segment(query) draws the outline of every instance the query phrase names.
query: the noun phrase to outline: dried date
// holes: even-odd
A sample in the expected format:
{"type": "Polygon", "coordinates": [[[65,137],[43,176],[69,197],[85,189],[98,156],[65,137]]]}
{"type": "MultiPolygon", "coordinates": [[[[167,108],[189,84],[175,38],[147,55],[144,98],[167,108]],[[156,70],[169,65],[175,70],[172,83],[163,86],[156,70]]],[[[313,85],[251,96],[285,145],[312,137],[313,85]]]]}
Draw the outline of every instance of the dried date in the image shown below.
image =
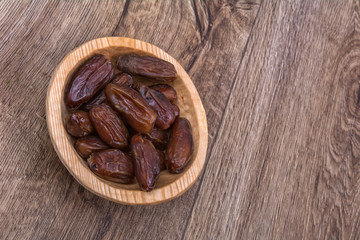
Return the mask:
{"type": "Polygon", "coordinates": [[[132,161],[125,153],[120,150],[116,149],[108,149],[92,153],[87,161],[90,169],[97,175],[102,178],[115,182],[120,183],[132,183],[134,176],[134,170],[132,161]]]}
{"type": "Polygon", "coordinates": [[[91,120],[98,134],[103,141],[109,145],[116,148],[123,149],[127,148],[128,144],[128,133],[127,129],[121,119],[116,116],[115,112],[111,108],[111,107],[105,104],[101,104],[93,107],[89,113],[91,120]]]}
{"type": "Polygon", "coordinates": [[[87,113],[83,111],[79,110],[72,113],[67,117],[66,124],[66,128],[69,134],[75,137],[83,137],[89,135],[94,132],[94,129],[89,117],[88,113],[87,113]]]}
{"type": "MultiPolygon", "coordinates": [[[[93,106],[98,105],[105,102],[106,100],[104,89],[103,90],[90,100],[89,102],[85,103],[83,107],[82,108],[87,111],[89,111],[93,106]]],[[[131,87],[133,83],[133,79],[132,78],[129,74],[125,73],[117,73],[113,78],[111,82],[114,83],[120,84],[121,85],[125,85],[131,87]]]]}
{"type": "Polygon", "coordinates": [[[126,54],[119,57],[117,61],[117,65],[120,70],[131,74],[135,74],[152,79],[162,82],[171,82],[175,80],[177,76],[177,73],[173,64],[158,58],[149,56],[141,56],[137,54],[131,53],[133,54],[126,54]]]}
{"type": "Polygon", "coordinates": [[[112,83],[107,85],[105,89],[105,94],[109,103],[121,114],[129,125],[136,131],[142,133],[146,133],[150,131],[153,127],[155,123],[157,115],[150,105],[144,100],[138,92],[131,88],[123,85],[113,84],[112,83]]]}
{"type": "Polygon", "coordinates": [[[150,88],[143,84],[138,84],[134,87],[138,90],[141,95],[147,102],[155,111],[157,115],[155,126],[161,129],[168,129],[175,120],[175,114],[172,105],[168,99],[160,92],[156,90],[150,88]]]}
{"type": "Polygon", "coordinates": [[[182,172],[184,168],[189,161],[191,157],[193,150],[193,140],[191,126],[188,120],[184,118],[178,118],[175,122],[173,126],[171,136],[167,147],[165,157],[166,155],[166,165],[169,172],[174,173],[178,173],[182,172]]]}
{"type": "Polygon", "coordinates": [[[159,165],[160,171],[161,171],[166,169],[165,160],[165,155],[163,151],[159,150],[157,150],[158,152],[159,158],[160,162],[159,160],[159,165]]]}
{"type": "Polygon", "coordinates": [[[175,118],[179,117],[180,113],[180,109],[179,108],[176,104],[172,104],[173,109],[175,116],[175,118]]]}
{"type": "Polygon", "coordinates": [[[149,133],[145,133],[144,135],[144,139],[145,138],[152,142],[154,146],[158,149],[164,150],[165,149],[168,142],[168,133],[164,130],[159,129],[157,128],[153,128],[149,133]]]}
{"type": "Polygon", "coordinates": [[[114,68],[111,62],[103,55],[95,55],[84,63],[81,67],[77,69],[70,81],[65,94],[65,104],[71,108],[76,108],[89,100],[98,92],[105,87],[106,84],[110,82],[110,81],[114,75],[114,68]]]}
{"type": "Polygon", "coordinates": [[[114,83],[127,86],[130,87],[131,87],[133,83],[133,79],[130,74],[124,73],[118,73],[118,75],[117,73],[113,79],[112,83],[114,83]]]}
{"type": "Polygon", "coordinates": [[[158,152],[150,141],[142,138],[141,134],[137,134],[132,137],[131,142],[131,146],[132,154],[134,158],[134,162],[135,176],[138,182],[141,189],[145,191],[150,191],[154,189],[156,181],[160,173],[160,160],[158,152]]]}
{"type": "Polygon", "coordinates": [[[94,152],[110,148],[102,141],[102,140],[97,137],[93,136],[87,136],[77,140],[74,145],[75,148],[79,155],[85,159],[87,158],[94,152]]]}
{"type": "Polygon", "coordinates": [[[177,99],[177,94],[174,88],[171,86],[167,84],[158,84],[150,86],[150,88],[154,89],[160,92],[172,103],[176,103],[177,99]]]}

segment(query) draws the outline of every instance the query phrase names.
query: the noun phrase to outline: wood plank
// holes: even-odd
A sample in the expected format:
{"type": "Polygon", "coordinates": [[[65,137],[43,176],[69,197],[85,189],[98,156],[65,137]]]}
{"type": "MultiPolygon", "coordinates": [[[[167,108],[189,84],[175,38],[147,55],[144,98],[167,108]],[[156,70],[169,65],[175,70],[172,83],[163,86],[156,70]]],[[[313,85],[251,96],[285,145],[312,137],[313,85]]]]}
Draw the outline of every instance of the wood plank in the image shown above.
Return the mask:
{"type": "Polygon", "coordinates": [[[91,239],[133,238],[152,239],[177,239],[181,238],[195,198],[198,183],[180,198],[158,206],[133,207],[116,204],[100,198],[83,189],[70,175],[59,161],[48,137],[45,120],[45,97],[50,75],[56,66],[69,51],[84,42],[94,38],[112,35],[126,36],[150,42],[165,50],[178,60],[189,72],[201,96],[208,114],[210,147],[216,134],[243,52],[245,45],[258,8],[257,1],[240,2],[234,5],[230,2],[174,1],[119,2],[115,1],[101,2],[68,2],[2,1],[0,5],[0,93],[0,167],[1,171],[0,180],[3,184],[0,196],[0,225],[4,226],[0,232],[0,239],[86,238],[91,239]],[[15,15],[20,17],[14,21],[15,15]]]}
{"type": "Polygon", "coordinates": [[[219,132],[211,154],[201,187],[184,238],[191,239],[358,239],[360,232],[359,210],[360,206],[359,193],[360,168],[359,161],[359,89],[360,84],[359,73],[359,5],[351,2],[337,1],[263,1],[248,44],[219,132]]]}

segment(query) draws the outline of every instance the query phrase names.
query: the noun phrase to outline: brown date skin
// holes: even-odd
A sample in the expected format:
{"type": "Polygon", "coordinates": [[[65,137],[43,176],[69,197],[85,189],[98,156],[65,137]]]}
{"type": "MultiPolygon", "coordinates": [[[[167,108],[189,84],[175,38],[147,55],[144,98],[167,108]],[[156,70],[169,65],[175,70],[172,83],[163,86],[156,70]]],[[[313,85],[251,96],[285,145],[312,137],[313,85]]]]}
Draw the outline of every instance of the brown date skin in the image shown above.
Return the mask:
{"type": "Polygon", "coordinates": [[[122,116],[126,121],[130,127],[131,127],[136,131],[141,133],[145,133],[150,132],[154,125],[156,120],[157,115],[150,105],[145,101],[137,91],[127,86],[109,83],[105,89],[105,93],[107,100],[122,116]]]}
{"type": "Polygon", "coordinates": [[[156,128],[153,128],[149,133],[145,133],[144,135],[144,139],[145,138],[152,142],[154,146],[158,149],[163,150],[165,149],[168,142],[168,135],[167,131],[156,128]]]}
{"type": "Polygon", "coordinates": [[[85,111],[77,110],[79,111],[75,111],[68,116],[66,122],[66,128],[69,134],[75,137],[83,137],[89,135],[94,132],[94,129],[89,117],[88,113],[84,112],[85,111]]]}
{"type": "Polygon", "coordinates": [[[150,88],[154,89],[160,92],[172,103],[176,103],[177,99],[177,94],[174,88],[171,86],[167,84],[158,84],[150,86],[150,88]]]}
{"type": "Polygon", "coordinates": [[[175,80],[177,76],[177,73],[173,64],[158,58],[149,56],[141,56],[137,54],[132,53],[130,54],[126,54],[119,57],[117,61],[117,65],[120,71],[127,72],[131,74],[134,74],[149,78],[151,80],[153,79],[162,82],[171,82],[175,80]]]}
{"type": "Polygon", "coordinates": [[[178,118],[175,122],[173,126],[171,135],[170,140],[165,153],[166,159],[166,165],[169,172],[174,173],[178,173],[182,172],[184,168],[189,161],[191,157],[193,150],[193,140],[191,126],[188,120],[184,118],[178,118]]]}
{"type": "Polygon", "coordinates": [[[94,152],[102,150],[107,149],[110,147],[104,143],[101,139],[95,136],[87,136],[77,140],[74,145],[75,148],[78,153],[81,157],[85,159],[87,158],[94,152]]]}
{"type": "Polygon", "coordinates": [[[141,134],[137,134],[132,137],[131,142],[131,148],[134,161],[135,176],[138,182],[141,189],[148,192],[154,189],[156,181],[160,173],[160,160],[158,152],[150,141],[142,138],[141,134]]]}
{"type": "MultiPolygon", "coordinates": [[[[83,105],[82,109],[89,111],[92,107],[96,105],[100,105],[102,103],[106,102],[106,98],[104,88],[102,91],[95,96],[88,102],[83,105]]],[[[132,78],[129,74],[125,73],[119,73],[115,75],[111,81],[112,83],[116,83],[121,85],[125,85],[131,87],[133,83],[133,79],[132,78]]]]}
{"type": "Polygon", "coordinates": [[[97,175],[102,178],[115,182],[120,183],[132,183],[134,176],[134,170],[132,161],[125,153],[120,150],[116,149],[109,149],[100,151],[91,154],[87,161],[90,169],[97,175]]]}
{"type": "Polygon", "coordinates": [[[111,107],[105,104],[101,104],[93,107],[89,112],[90,118],[98,134],[103,141],[109,145],[115,148],[124,149],[128,147],[128,132],[126,127],[122,121],[111,108],[111,107]]]}
{"type": "Polygon", "coordinates": [[[159,165],[160,171],[164,170],[166,169],[165,160],[165,155],[163,151],[159,150],[157,150],[158,152],[159,158],[160,160],[159,165]]]}
{"type": "Polygon", "coordinates": [[[172,105],[168,99],[160,92],[156,90],[150,88],[143,84],[136,84],[135,87],[138,90],[141,95],[147,102],[155,111],[157,115],[157,118],[155,124],[156,127],[162,129],[168,129],[175,120],[175,114],[172,105]]]}
{"type": "Polygon", "coordinates": [[[81,105],[89,100],[98,92],[106,86],[111,80],[114,75],[114,68],[111,62],[103,55],[98,54],[94,56],[88,60],[80,67],[76,71],[72,77],[70,82],[66,89],[65,98],[65,102],[68,107],[73,108],[77,108],[81,105]]]}
{"type": "Polygon", "coordinates": [[[179,117],[180,113],[180,109],[179,108],[176,104],[172,104],[173,109],[175,116],[175,118],[179,117]]]}
{"type": "Polygon", "coordinates": [[[124,73],[118,73],[118,75],[117,73],[113,79],[112,83],[120,84],[121,85],[125,85],[129,87],[131,87],[133,84],[133,79],[130,74],[124,73]]]}

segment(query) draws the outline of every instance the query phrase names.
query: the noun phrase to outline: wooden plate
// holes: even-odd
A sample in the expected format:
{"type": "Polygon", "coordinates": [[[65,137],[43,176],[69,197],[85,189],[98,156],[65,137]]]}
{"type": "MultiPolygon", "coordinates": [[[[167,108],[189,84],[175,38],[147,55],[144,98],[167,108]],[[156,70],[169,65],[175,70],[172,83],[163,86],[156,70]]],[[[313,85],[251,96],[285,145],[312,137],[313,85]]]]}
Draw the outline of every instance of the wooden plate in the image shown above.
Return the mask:
{"type": "Polygon", "coordinates": [[[188,189],[195,181],[199,175],[205,163],[208,140],[207,124],[205,111],[198,93],[193,83],[187,73],[175,59],[159,48],[146,42],[128,38],[114,37],[107,37],[92,40],[78,47],[65,57],[53,73],[47,93],[46,107],[47,123],[50,136],[54,147],[61,161],[79,183],[92,192],[100,196],[116,202],[133,205],[144,204],[157,204],[178,197],[188,189]],[[130,52],[136,52],[143,54],[152,55],[170,62],[174,65],[178,73],[178,78],[171,84],[176,90],[178,94],[178,105],[181,112],[180,116],[187,118],[190,122],[192,126],[194,145],[194,151],[191,162],[187,166],[181,174],[171,174],[167,171],[162,171],[156,184],[156,188],[151,192],[145,192],[141,191],[136,182],[130,185],[119,184],[108,181],[98,177],[90,171],[86,163],[77,153],[73,146],[73,139],[69,136],[64,127],[64,119],[68,112],[64,104],[64,88],[68,80],[76,68],[93,55],[99,53],[106,55],[114,64],[119,55],[130,52]]]}

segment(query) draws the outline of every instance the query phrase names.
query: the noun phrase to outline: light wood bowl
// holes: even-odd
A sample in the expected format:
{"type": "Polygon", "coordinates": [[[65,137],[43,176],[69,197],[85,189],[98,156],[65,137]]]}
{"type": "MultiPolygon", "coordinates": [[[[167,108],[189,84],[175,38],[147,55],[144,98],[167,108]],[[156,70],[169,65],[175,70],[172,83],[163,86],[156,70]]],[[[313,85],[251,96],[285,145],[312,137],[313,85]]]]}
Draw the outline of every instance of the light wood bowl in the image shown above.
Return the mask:
{"type": "Polygon", "coordinates": [[[48,128],[51,140],[56,151],[61,161],[77,181],[87,189],[97,195],[116,202],[133,205],[158,204],[176,198],[190,188],[200,174],[205,162],[208,140],[207,124],[205,111],[198,93],[193,83],[187,73],[178,62],[164,51],[157,47],[148,43],[134,39],[117,37],[106,37],[92,40],[82,45],[74,50],[65,57],[55,70],[52,76],[48,89],[46,103],[46,114],[48,128]],[[64,127],[64,118],[69,113],[64,104],[64,88],[75,69],[90,57],[97,53],[105,54],[114,64],[118,56],[130,52],[136,52],[155,56],[170,62],[174,65],[178,73],[178,78],[171,84],[176,90],[178,94],[178,105],[181,111],[180,116],[187,118],[191,122],[194,142],[194,150],[191,162],[187,166],[183,172],[179,174],[171,174],[167,171],[162,171],[156,184],[156,188],[150,192],[142,192],[138,186],[137,182],[129,185],[119,184],[105,180],[95,175],[88,167],[86,162],[78,155],[73,146],[74,140],[69,136],[64,127]]]}

